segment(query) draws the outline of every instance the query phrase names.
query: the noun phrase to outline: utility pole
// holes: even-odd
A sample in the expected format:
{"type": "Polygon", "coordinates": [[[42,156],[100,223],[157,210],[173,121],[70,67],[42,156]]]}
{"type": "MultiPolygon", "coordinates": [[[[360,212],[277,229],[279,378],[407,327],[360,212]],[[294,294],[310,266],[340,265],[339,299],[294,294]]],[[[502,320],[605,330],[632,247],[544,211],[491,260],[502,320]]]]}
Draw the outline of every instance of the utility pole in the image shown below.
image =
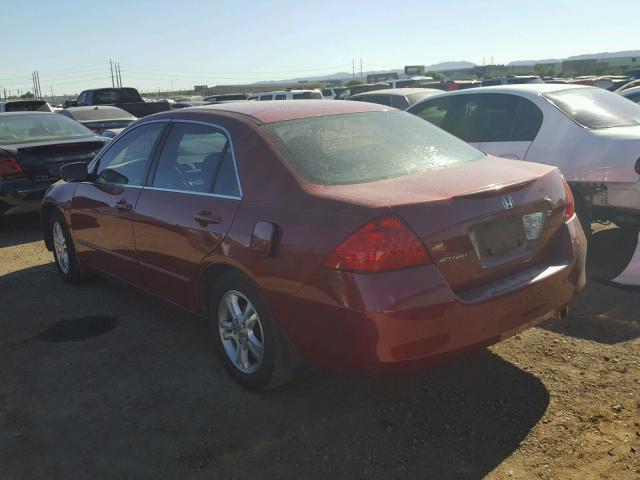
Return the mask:
{"type": "Polygon", "coordinates": [[[38,89],[38,98],[41,99],[43,98],[39,76],[39,71],[36,70],[36,77],[38,89]]]}
{"type": "Polygon", "coordinates": [[[52,86],[50,86],[50,90],[52,102],[54,100],[54,96],[52,86]]]}
{"type": "Polygon", "coordinates": [[[110,65],[111,79],[112,83],[112,87],[115,87],[114,78],[113,64],[111,58],[109,61],[110,65]]]}
{"type": "Polygon", "coordinates": [[[355,59],[352,59],[352,77],[355,78],[355,59]]]}
{"type": "Polygon", "coordinates": [[[121,71],[119,61],[117,64],[117,70],[118,84],[119,88],[122,88],[122,84],[121,71]]]}
{"type": "Polygon", "coordinates": [[[360,58],[360,78],[363,79],[363,65],[362,58],[360,58]]]}

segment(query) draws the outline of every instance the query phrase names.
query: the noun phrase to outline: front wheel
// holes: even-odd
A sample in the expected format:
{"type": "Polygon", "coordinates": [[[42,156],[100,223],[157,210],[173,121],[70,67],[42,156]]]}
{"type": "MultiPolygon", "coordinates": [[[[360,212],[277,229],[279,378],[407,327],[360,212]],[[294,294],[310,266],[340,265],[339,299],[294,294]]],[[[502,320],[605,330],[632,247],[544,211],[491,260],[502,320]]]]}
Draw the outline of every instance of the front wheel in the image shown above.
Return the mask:
{"type": "Polygon", "coordinates": [[[53,253],[54,261],[58,273],[64,282],[72,284],[79,283],[82,279],[81,270],[77,260],[75,249],[65,220],[61,213],[57,212],[52,215],[50,226],[50,233],[53,245],[53,253]]]}
{"type": "Polygon", "coordinates": [[[263,390],[280,385],[291,379],[292,375],[287,367],[287,346],[259,293],[257,286],[242,274],[234,271],[222,275],[214,287],[211,297],[209,312],[209,325],[221,360],[232,377],[245,387],[252,390],[263,390]]]}

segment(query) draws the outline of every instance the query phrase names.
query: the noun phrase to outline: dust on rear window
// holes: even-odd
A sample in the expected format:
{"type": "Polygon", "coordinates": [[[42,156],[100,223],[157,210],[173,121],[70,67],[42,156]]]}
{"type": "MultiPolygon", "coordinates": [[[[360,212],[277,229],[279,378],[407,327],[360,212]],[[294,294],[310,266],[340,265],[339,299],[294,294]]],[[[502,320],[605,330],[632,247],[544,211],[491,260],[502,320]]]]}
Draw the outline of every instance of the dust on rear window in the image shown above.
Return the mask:
{"type": "Polygon", "coordinates": [[[587,128],[594,129],[640,125],[640,105],[630,102],[620,95],[596,87],[587,87],[583,88],[567,89],[543,95],[567,116],[579,124],[587,128]]]}
{"type": "Polygon", "coordinates": [[[416,116],[400,111],[380,111],[326,116],[279,122],[265,125],[265,129],[287,161],[307,182],[323,185],[357,184],[398,177],[482,159],[484,154],[462,141],[416,116]]]}

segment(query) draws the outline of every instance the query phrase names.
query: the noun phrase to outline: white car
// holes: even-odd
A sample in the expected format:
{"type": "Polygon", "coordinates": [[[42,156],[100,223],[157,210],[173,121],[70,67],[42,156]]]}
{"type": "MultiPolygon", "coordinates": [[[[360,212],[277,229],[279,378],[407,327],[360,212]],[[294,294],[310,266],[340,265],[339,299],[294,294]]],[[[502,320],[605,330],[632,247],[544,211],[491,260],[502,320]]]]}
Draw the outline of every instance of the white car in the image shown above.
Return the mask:
{"type": "Polygon", "coordinates": [[[318,90],[288,90],[286,91],[281,91],[265,92],[252,95],[248,97],[247,101],[283,100],[321,99],[323,99],[322,93],[318,90]]]}
{"type": "Polygon", "coordinates": [[[498,156],[554,165],[560,169],[569,183],[576,198],[576,209],[587,234],[592,220],[611,220],[622,226],[640,225],[640,106],[628,101],[619,95],[599,88],[576,85],[546,84],[524,84],[477,88],[434,95],[410,107],[408,111],[436,125],[470,143],[485,152],[498,156]]]}
{"type": "Polygon", "coordinates": [[[344,92],[348,90],[348,88],[346,87],[329,87],[322,89],[321,93],[322,93],[324,99],[330,100],[335,99],[336,99],[344,92]]]}
{"type": "Polygon", "coordinates": [[[635,103],[640,104],[640,86],[637,86],[618,92],[618,94],[634,102],[635,103]]]}

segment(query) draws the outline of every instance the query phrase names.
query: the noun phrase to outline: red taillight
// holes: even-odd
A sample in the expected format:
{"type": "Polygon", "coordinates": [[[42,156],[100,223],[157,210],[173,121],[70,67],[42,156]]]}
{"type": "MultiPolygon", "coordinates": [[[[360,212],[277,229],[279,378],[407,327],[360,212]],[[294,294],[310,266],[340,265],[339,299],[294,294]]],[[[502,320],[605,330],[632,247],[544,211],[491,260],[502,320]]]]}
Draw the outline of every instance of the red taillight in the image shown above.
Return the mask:
{"type": "Polygon", "coordinates": [[[566,180],[564,178],[563,181],[565,192],[566,207],[565,208],[565,221],[570,220],[574,216],[575,212],[575,203],[573,194],[566,180]]]}
{"type": "Polygon", "coordinates": [[[412,267],[432,263],[424,246],[409,227],[396,217],[384,217],[369,222],[349,237],[328,256],[324,263],[325,267],[354,272],[371,273],[412,267]]]}
{"type": "Polygon", "coordinates": [[[0,149],[0,177],[12,177],[21,175],[23,172],[22,168],[15,158],[5,151],[0,149]]]}

